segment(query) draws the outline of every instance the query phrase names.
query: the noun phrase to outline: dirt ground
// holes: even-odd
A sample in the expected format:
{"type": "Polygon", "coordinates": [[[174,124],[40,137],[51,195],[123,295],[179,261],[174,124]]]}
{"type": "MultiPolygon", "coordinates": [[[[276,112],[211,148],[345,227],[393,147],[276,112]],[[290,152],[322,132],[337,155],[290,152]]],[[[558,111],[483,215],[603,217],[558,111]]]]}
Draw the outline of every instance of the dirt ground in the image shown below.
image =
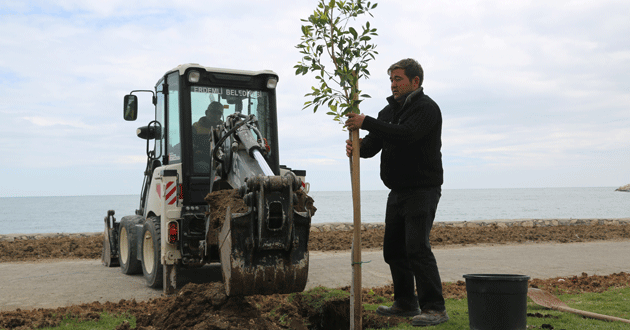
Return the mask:
{"type": "MultiPolygon", "coordinates": [[[[69,316],[82,320],[98,319],[101,312],[131,314],[137,318],[137,329],[207,329],[347,329],[349,324],[349,294],[331,298],[324,299],[325,292],[315,289],[308,292],[289,295],[254,296],[246,297],[226,297],[221,283],[194,284],[190,282],[175,295],[142,302],[122,300],[118,302],[92,303],[54,309],[19,310],[0,313],[0,328],[13,329],[28,329],[57,325],[64,317],[69,316]]],[[[563,243],[626,239],[630,239],[630,226],[596,225],[576,225],[552,227],[499,227],[495,226],[471,228],[437,227],[431,233],[432,246],[488,244],[509,244],[545,242],[558,242],[563,243]]],[[[99,235],[88,237],[69,237],[6,241],[0,242],[0,262],[77,258],[100,259],[103,237],[99,235]]],[[[611,287],[624,287],[630,284],[630,275],[624,272],[605,276],[582,274],[574,277],[530,280],[530,286],[540,288],[555,294],[560,293],[602,292],[611,287]]],[[[311,232],[309,240],[309,251],[347,250],[351,246],[352,232],[311,232]]],[[[391,286],[363,290],[363,302],[377,304],[391,301],[393,292],[391,286]]],[[[363,314],[363,328],[378,328],[408,321],[408,319],[381,317],[371,312],[363,314]]],[[[383,230],[362,230],[362,248],[382,248],[383,230]]],[[[465,281],[445,283],[443,287],[445,298],[466,299],[465,281]]],[[[129,324],[124,323],[116,329],[130,329],[129,324]]],[[[340,290],[350,291],[347,287],[340,290]]]]}
{"type": "MultiPolygon", "coordinates": [[[[431,233],[431,246],[489,244],[506,244],[551,242],[568,243],[604,240],[630,239],[630,226],[624,225],[574,225],[572,226],[538,227],[499,227],[495,226],[481,227],[435,227],[431,233]]],[[[0,262],[19,261],[32,261],[55,258],[74,258],[99,259],[101,254],[103,238],[101,234],[96,236],[45,238],[30,240],[0,241],[0,262]]],[[[352,232],[332,231],[330,232],[311,232],[309,239],[309,251],[337,251],[350,249],[352,241],[352,232]]],[[[376,229],[362,230],[361,241],[363,249],[382,248],[383,230],[376,229]]]]}

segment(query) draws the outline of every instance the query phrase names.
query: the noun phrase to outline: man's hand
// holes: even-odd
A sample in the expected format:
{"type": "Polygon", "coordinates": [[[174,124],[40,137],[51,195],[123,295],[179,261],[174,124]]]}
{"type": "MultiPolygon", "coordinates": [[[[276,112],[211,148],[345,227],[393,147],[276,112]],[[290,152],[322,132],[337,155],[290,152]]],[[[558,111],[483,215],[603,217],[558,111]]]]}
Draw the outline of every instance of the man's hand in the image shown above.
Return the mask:
{"type": "MultiPolygon", "coordinates": [[[[349,140],[346,140],[346,154],[349,158],[350,157],[352,156],[352,152],[353,148],[352,145],[352,141],[348,139],[349,140]]],[[[359,143],[361,143],[362,139],[359,139],[359,143]]]]}
{"type": "Polygon", "coordinates": [[[345,123],[345,127],[347,127],[351,131],[360,129],[365,118],[365,115],[361,114],[350,113],[346,115],[350,118],[348,118],[345,123]]]}

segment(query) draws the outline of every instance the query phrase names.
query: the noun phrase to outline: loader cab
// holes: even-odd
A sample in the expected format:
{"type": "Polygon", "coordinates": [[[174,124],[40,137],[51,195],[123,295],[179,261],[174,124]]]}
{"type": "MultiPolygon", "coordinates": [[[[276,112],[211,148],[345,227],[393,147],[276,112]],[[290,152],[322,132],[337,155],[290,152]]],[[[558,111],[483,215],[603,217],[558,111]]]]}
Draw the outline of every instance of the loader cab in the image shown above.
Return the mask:
{"type": "Polygon", "coordinates": [[[164,155],[162,161],[164,165],[178,163],[182,163],[183,187],[183,199],[185,205],[197,205],[206,204],[204,198],[209,191],[210,177],[210,141],[212,130],[222,123],[228,115],[236,112],[248,115],[253,114],[258,118],[261,132],[271,146],[267,156],[267,162],[275,173],[279,174],[279,166],[275,88],[279,77],[271,71],[245,71],[208,68],[193,64],[179,66],[166,73],[164,78],[156,86],[156,93],[164,95],[163,116],[158,106],[156,110],[156,121],[162,121],[165,133],[163,144],[164,155]]]}
{"type": "MultiPolygon", "coordinates": [[[[231,113],[253,114],[257,117],[260,131],[269,145],[266,160],[273,172],[279,176],[278,137],[275,88],[279,78],[272,70],[252,71],[220,69],[205,67],[195,64],[184,64],[169,71],[155,84],[155,120],[145,128],[151,131],[159,131],[152,145],[147,144],[147,153],[154,164],[147,166],[147,173],[157,165],[168,165],[181,163],[182,173],[182,194],[184,205],[206,205],[204,198],[209,191],[210,181],[210,138],[213,130],[231,113]]],[[[137,98],[125,96],[125,119],[136,116],[137,98]]]]}

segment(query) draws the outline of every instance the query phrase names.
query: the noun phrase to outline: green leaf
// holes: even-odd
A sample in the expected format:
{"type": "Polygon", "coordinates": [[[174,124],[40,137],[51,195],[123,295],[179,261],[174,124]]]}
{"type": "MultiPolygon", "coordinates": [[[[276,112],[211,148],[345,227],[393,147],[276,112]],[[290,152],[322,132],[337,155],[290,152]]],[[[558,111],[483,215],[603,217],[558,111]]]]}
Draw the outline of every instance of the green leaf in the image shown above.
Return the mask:
{"type": "Polygon", "coordinates": [[[352,27],[351,28],[350,26],[349,31],[353,36],[356,40],[358,36],[358,35],[357,31],[352,27]]]}

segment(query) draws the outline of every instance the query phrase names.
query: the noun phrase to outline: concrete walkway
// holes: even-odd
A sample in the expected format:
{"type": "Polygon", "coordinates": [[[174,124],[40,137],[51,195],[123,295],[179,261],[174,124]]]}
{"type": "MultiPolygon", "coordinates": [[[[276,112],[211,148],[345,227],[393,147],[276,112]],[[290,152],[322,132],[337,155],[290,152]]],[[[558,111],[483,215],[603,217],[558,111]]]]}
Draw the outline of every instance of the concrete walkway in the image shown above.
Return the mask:
{"type": "MultiPolygon", "coordinates": [[[[590,275],[604,275],[621,272],[630,272],[630,240],[622,241],[607,241],[584,243],[547,243],[507,245],[451,247],[433,248],[436,257],[442,281],[449,282],[464,280],[463,274],[519,274],[542,279],[563,276],[580,275],[583,271],[590,275]]],[[[351,285],[351,252],[328,253],[311,252],[308,288],[323,285],[330,287],[339,287],[351,285]]],[[[388,265],[383,261],[382,250],[362,251],[362,258],[365,263],[362,268],[362,287],[374,287],[392,283],[388,265]]]]}
{"type": "MultiPolygon", "coordinates": [[[[601,275],[622,272],[630,272],[630,240],[566,244],[548,243],[509,245],[450,247],[434,249],[443,283],[463,280],[463,275],[476,273],[495,274],[520,274],[538,278],[579,275],[583,272],[601,275]]],[[[101,265],[100,260],[64,260],[28,263],[24,262],[0,263],[0,311],[7,310],[38,308],[49,308],[96,301],[108,301],[117,302],[122,299],[145,300],[161,296],[161,290],[146,288],[142,275],[129,276],[121,274],[119,268],[107,268],[101,265]]],[[[347,286],[351,284],[351,252],[311,252],[307,290],[320,285],[333,288],[347,286]]],[[[388,266],[384,263],[381,250],[362,252],[363,261],[370,261],[362,266],[362,287],[386,286],[391,280],[388,266]]],[[[211,265],[197,270],[182,270],[178,276],[179,288],[188,282],[221,281],[220,265],[211,265]]]]}

